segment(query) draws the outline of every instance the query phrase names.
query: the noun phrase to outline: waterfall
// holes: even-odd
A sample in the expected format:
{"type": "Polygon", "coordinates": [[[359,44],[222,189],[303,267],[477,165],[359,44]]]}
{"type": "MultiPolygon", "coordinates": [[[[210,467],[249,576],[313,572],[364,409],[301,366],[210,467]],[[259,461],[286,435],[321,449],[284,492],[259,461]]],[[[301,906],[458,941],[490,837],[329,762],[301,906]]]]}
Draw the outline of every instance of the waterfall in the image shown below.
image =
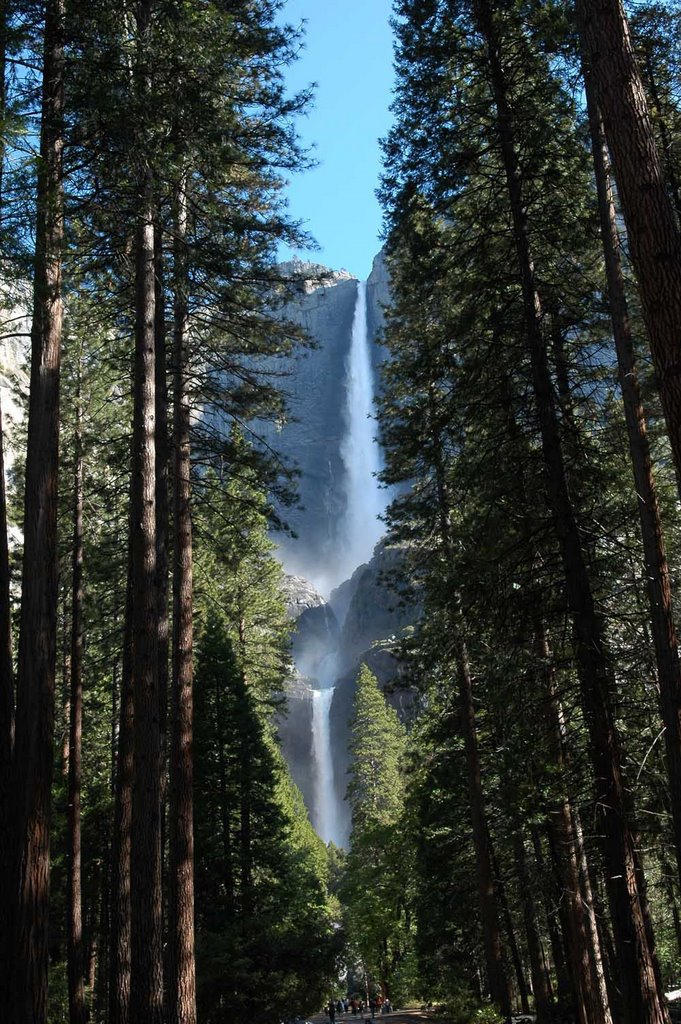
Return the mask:
{"type": "Polygon", "coordinates": [[[340,835],[340,825],[337,812],[338,802],[334,781],[334,772],[331,739],[330,712],[334,694],[334,687],[312,691],[313,702],[312,721],[313,742],[312,749],[315,767],[314,812],[314,823],[316,831],[325,843],[332,841],[338,845],[342,845],[344,837],[340,835]]]}
{"type": "Polygon", "coordinates": [[[376,476],[381,468],[380,449],[374,438],[376,425],[373,419],[374,380],[367,326],[366,282],[358,282],[350,348],[346,362],[345,434],[340,445],[340,452],[345,471],[345,492],[346,502],[343,526],[344,543],[342,577],[348,579],[357,566],[369,560],[375,545],[383,533],[383,527],[378,518],[385,508],[386,502],[376,476]]]}
{"type": "MultiPolygon", "coordinates": [[[[373,418],[374,378],[367,324],[366,282],[358,282],[350,345],[345,362],[344,434],[339,448],[344,470],[345,507],[340,527],[338,581],[349,579],[358,566],[370,560],[375,546],[383,533],[383,526],[379,519],[387,504],[385,493],[379,486],[377,475],[381,468],[380,449],[374,438],[376,424],[373,418]]],[[[339,668],[339,652],[332,650],[315,667],[312,695],[312,750],[314,777],[313,824],[321,839],[342,846],[347,844],[347,813],[335,786],[330,714],[339,668]]]]}

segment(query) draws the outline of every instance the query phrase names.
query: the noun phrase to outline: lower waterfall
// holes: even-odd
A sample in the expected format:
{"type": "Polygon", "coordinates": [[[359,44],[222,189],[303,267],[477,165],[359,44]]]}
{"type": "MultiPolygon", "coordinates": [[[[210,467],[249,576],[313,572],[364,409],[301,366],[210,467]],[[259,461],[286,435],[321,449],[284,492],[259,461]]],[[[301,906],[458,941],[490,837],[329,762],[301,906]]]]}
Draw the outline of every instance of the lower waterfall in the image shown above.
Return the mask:
{"type": "Polygon", "coordinates": [[[312,719],[313,742],[312,747],[315,768],[314,811],[314,823],[316,831],[326,844],[331,841],[341,846],[345,837],[340,835],[340,825],[336,811],[338,798],[336,794],[331,739],[330,713],[334,694],[334,687],[329,687],[325,689],[312,691],[313,704],[312,719]]]}

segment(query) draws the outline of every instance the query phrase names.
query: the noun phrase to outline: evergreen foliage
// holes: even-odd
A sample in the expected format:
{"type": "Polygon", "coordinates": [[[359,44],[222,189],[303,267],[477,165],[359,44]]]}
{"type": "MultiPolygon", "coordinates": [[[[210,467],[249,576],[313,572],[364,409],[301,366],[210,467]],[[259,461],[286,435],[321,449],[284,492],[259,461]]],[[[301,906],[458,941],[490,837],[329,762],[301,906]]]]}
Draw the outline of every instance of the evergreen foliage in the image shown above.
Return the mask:
{"type": "Polygon", "coordinates": [[[410,847],[403,840],[405,731],[393,709],[386,702],[375,677],[364,664],[359,670],[352,725],[350,781],[347,794],[353,811],[350,847],[344,870],[342,893],[348,939],[363,972],[386,998],[401,999],[410,996],[409,958],[411,950],[410,897],[410,847]]]}
{"type": "Polygon", "coordinates": [[[245,1015],[257,1021],[269,1021],[274,1014],[293,1016],[297,1011],[311,1012],[320,1004],[334,973],[338,951],[329,917],[324,883],[326,865],[299,794],[290,780],[273,742],[270,721],[240,669],[224,621],[211,612],[199,643],[197,670],[196,760],[197,912],[201,936],[198,953],[200,1013],[206,1021],[230,1020],[245,1015]]]}

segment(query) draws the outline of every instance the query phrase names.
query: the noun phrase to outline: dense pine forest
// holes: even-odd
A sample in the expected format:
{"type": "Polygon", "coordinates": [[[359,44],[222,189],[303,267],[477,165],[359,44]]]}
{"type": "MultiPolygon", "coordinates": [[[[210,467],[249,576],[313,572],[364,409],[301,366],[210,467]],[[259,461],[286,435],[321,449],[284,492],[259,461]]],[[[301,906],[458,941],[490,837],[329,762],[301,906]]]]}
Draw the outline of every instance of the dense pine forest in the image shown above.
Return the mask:
{"type": "Polygon", "coordinates": [[[365,664],[355,673],[347,793],[352,828],[347,850],[318,837],[280,746],[295,645],[277,542],[296,503],[297,468],[280,457],[271,439],[287,420],[290,362],[314,343],[290,311],[311,281],[280,256],[310,243],[287,209],[287,182],[312,164],[296,128],[314,96],[289,91],[286,75],[304,40],[278,0],[3,0],[0,12],[0,297],[3,408],[0,417],[0,1022],[23,1024],[274,1024],[316,1014],[348,996],[365,1018],[398,1008],[399,1023],[500,1024],[524,1013],[541,1024],[672,1024],[681,982],[681,670],[677,635],[681,526],[681,5],[613,0],[394,0],[395,93],[380,190],[390,286],[375,423],[388,495],[382,586],[410,620],[388,643],[397,678],[387,688],[365,664]],[[410,696],[395,709],[395,688],[410,696]]]}

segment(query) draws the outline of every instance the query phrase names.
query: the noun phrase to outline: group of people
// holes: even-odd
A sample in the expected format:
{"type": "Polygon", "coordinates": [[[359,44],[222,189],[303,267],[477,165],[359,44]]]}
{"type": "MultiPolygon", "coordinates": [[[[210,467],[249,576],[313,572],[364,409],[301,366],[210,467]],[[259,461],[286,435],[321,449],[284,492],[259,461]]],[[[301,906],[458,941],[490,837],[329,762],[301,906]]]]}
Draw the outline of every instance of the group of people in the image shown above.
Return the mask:
{"type": "Polygon", "coordinates": [[[370,1019],[374,1019],[377,1014],[391,1013],[393,1008],[390,999],[379,994],[370,998],[368,1002],[362,999],[344,997],[330,1001],[326,1009],[331,1024],[335,1024],[336,1015],[352,1013],[353,1017],[361,1016],[363,1020],[366,1012],[370,1013],[370,1019]]]}

